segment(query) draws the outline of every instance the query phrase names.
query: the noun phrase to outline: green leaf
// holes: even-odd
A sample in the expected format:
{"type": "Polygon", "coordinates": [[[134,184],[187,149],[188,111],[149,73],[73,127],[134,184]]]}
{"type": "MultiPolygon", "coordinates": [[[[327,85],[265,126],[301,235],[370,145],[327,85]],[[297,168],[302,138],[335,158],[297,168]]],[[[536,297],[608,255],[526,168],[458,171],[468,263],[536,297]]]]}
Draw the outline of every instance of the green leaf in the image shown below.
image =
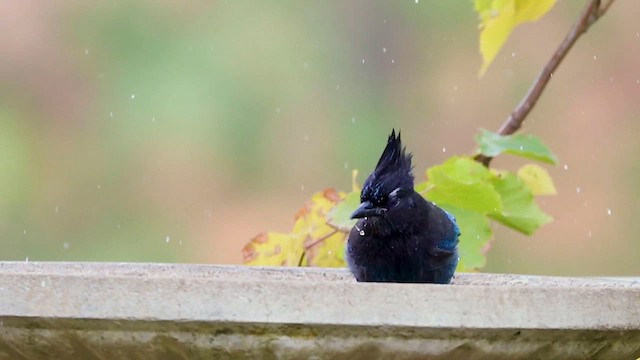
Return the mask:
{"type": "Polygon", "coordinates": [[[512,173],[503,173],[492,181],[495,189],[499,192],[501,197],[503,206],[502,211],[489,213],[489,216],[495,220],[509,227],[525,234],[530,235],[540,226],[553,220],[553,218],[543,212],[537,205],[534,200],[534,196],[522,180],[512,173]]]}
{"type": "Polygon", "coordinates": [[[460,242],[458,247],[459,251],[460,260],[458,264],[457,271],[464,272],[478,270],[486,265],[486,258],[485,254],[489,247],[489,243],[493,235],[488,219],[485,215],[472,211],[447,206],[442,207],[454,215],[461,230],[460,242]]]}
{"type": "Polygon", "coordinates": [[[501,210],[500,196],[494,189],[489,180],[495,176],[485,167],[470,158],[464,157],[452,157],[442,164],[431,167],[427,171],[428,183],[416,186],[420,189],[428,189],[424,196],[440,206],[448,206],[475,211],[481,214],[501,210]]]}
{"type": "Polygon", "coordinates": [[[331,226],[341,231],[349,232],[358,220],[349,218],[351,215],[360,204],[360,191],[352,191],[346,195],[346,197],[337,204],[328,212],[327,219],[327,223],[331,226]]]}
{"type": "Polygon", "coordinates": [[[535,21],[548,12],[556,2],[556,0],[475,0],[474,5],[475,11],[479,14],[481,31],[479,42],[480,50],[483,59],[483,63],[479,75],[483,75],[508,38],[513,29],[518,25],[522,23],[535,21]]]}
{"type": "Polygon", "coordinates": [[[476,140],[479,146],[479,152],[485,156],[494,157],[502,153],[507,153],[524,157],[552,164],[557,164],[557,157],[536,137],[532,135],[524,135],[524,134],[504,136],[482,129],[479,135],[476,136],[476,140]]]}

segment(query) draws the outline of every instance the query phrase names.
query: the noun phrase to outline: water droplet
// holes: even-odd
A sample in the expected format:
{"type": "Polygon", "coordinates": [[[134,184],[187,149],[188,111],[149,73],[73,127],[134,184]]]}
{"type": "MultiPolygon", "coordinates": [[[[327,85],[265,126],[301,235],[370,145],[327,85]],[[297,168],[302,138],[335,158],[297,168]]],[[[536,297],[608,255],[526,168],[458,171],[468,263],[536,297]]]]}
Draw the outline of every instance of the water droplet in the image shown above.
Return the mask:
{"type": "Polygon", "coordinates": [[[365,234],[364,230],[360,230],[359,233],[360,236],[364,236],[365,234]]]}
{"type": "Polygon", "coordinates": [[[383,53],[386,53],[387,51],[386,47],[383,47],[382,49],[383,53]]]}
{"type": "Polygon", "coordinates": [[[70,248],[68,247],[70,246],[68,242],[64,242],[63,245],[63,247],[65,250],[70,248]]]}
{"type": "Polygon", "coordinates": [[[365,59],[362,59],[362,64],[366,63],[365,62],[365,59]]]}
{"type": "Polygon", "coordinates": [[[609,207],[609,209],[607,209],[607,213],[608,215],[612,215],[612,211],[609,207]]]}
{"type": "Polygon", "coordinates": [[[514,53],[513,51],[511,54],[512,57],[515,57],[516,55],[515,51],[514,53]]]}
{"type": "Polygon", "coordinates": [[[101,189],[101,184],[98,184],[97,187],[98,190],[101,189]]]}
{"type": "Polygon", "coordinates": [[[351,120],[352,124],[355,124],[356,120],[356,117],[352,117],[351,120]]]}
{"type": "Polygon", "coordinates": [[[344,168],[346,171],[349,167],[349,164],[350,163],[346,162],[344,164],[344,168]]]}
{"type": "Polygon", "coordinates": [[[111,112],[109,113],[110,117],[113,117],[113,112],[111,112]]]}
{"type": "Polygon", "coordinates": [[[391,59],[391,60],[392,65],[395,61],[394,59],[391,59]]]}
{"type": "Polygon", "coordinates": [[[276,110],[276,113],[280,113],[281,111],[281,109],[280,108],[276,108],[275,112],[276,110]]]}
{"type": "Polygon", "coordinates": [[[133,100],[134,98],[135,100],[136,95],[135,94],[131,94],[130,98],[133,100]]]}
{"type": "Polygon", "coordinates": [[[309,136],[310,135],[306,134],[304,136],[304,141],[309,141],[309,136]]]}
{"type": "Polygon", "coordinates": [[[46,281],[44,280],[42,280],[40,285],[42,286],[40,287],[44,287],[42,288],[46,287],[46,281]]]}
{"type": "Polygon", "coordinates": [[[443,147],[442,150],[443,153],[447,152],[446,151],[446,147],[443,147]]]}
{"type": "Polygon", "coordinates": [[[458,90],[458,86],[456,85],[453,86],[453,91],[457,91],[458,90]]]}
{"type": "Polygon", "coordinates": [[[304,191],[305,187],[304,185],[301,185],[301,191],[304,191]]]}
{"type": "Polygon", "coordinates": [[[590,238],[592,237],[592,231],[588,231],[587,235],[589,239],[590,238]]]}
{"type": "Polygon", "coordinates": [[[576,188],[576,193],[579,193],[577,194],[581,193],[581,188],[579,187],[576,188]]]}
{"type": "Polygon", "coordinates": [[[87,48],[86,47],[84,51],[85,55],[88,55],[89,53],[89,49],[87,48]]]}
{"type": "Polygon", "coordinates": [[[152,122],[155,123],[156,119],[155,117],[152,117],[152,122]]]}
{"type": "Polygon", "coordinates": [[[165,242],[168,243],[169,243],[171,239],[170,236],[166,236],[165,238],[165,242]]]}
{"type": "Polygon", "coordinates": [[[595,54],[593,57],[593,60],[597,60],[597,56],[595,54]]]}
{"type": "Polygon", "coordinates": [[[338,83],[336,86],[336,90],[339,90],[340,89],[340,85],[338,83]]]}
{"type": "Polygon", "coordinates": [[[59,211],[59,207],[57,204],[54,208],[54,212],[58,213],[59,211]]]}
{"type": "Polygon", "coordinates": [[[120,229],[121,225],[120,227],[120,224],[117,224],[116,228],[117,226],[117,229],[120,229]]]}
{"type": "Polygon", "coordinates": [[[27,234],[27,230],[25,230],[27,229],[23,230],[23,234],[26,235],[27,234]]]}
{"type": "Polygon", "coordinates": [[[569,168],[569,167],[566,163],[563,167],[564,170],[568,170],[569,168]]]}
{"type": "Polygon", "coordinates": [[[415,0],[415,4],[418,4],[419,2],[419,0],[415,0]]]}

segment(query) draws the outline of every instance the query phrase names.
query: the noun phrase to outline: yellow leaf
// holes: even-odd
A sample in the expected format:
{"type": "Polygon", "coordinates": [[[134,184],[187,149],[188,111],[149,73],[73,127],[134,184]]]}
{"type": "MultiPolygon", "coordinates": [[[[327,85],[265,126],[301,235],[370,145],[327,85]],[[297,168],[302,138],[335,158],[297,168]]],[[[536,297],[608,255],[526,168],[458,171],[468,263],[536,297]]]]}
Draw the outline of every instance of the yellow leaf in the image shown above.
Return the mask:
{"type": "Polygon", "coordinates": [[[242,249],[243,263],[248,265],[267,266],[280,266],[287,265],[287,260],[291,246],[291,239],[289,234],[276,233],[272,232],[264,232],[259,234],[254,238],[242,249]]]}
{"type": "Polygon", "coordinates": [[[345,266],[344,257],[344,247],[346,239],[346,232],[338,230],[331,226],[327,223],[328,213],[335,205],[345,198],[346,193],[342,192],[338,192],[332,189],[328,189],[314,194],[310,202],[302,209],[298,212],[291,236],[295,244],[300,244],[297,258],[292,262],[287,262],[292,266],[297,266],[304,250],[305,256],[301,265],[311,266],[330,267],[340,267],[345,266]]]}
{"type": "Polygon", "coordinates": [[[334,230],[331,235],[325,238],[320,241],[314,240],[310,243],[305,245],[306,249],[306,262],[307,266],[324,267],[343,267],[347,265],[344,258],[347,233],[342,231],[334,230]]]}
{"type": "Polygon", "coordinates": [[[527,186],[531,191],[534,196],[549,195],[555,195],[557,192],[552,179],[545,169],[535,164],[529,164],[523,166],[518,170],[517,175],[527,186]]]}
{"type": "Polygon", "coordinates": [[[484,74],[491,63],[506,41],[512,30],[518,25],[527,22],[532,22],[537,20],[551,9],[557,0],[475,0],[475,10],[479,14],[481,31],[479,44],[483,62],[479,75],[480,77],[484,74]]]}

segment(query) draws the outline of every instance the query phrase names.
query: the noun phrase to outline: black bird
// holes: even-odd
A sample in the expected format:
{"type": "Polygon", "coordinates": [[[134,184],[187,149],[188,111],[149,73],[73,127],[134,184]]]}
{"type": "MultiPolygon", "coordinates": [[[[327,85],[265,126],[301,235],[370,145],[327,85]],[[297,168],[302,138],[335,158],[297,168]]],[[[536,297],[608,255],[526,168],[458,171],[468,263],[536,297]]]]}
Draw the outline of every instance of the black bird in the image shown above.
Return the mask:
{"type": "Polygon", "coordinates": [[[349,267],[357,281],[372,282],[450,283],[458,262],[457,245],[460,231],[455,219],[452,215],[426,200],[414,190],[414,177],[412,173],[411,154],[407,154],[402,146],[400,132],[397,136],[393,130],[374,172],[365,181],[361,194],[361,204],[350,217],[359,219],[349,234],[346,255],[349,267]]]}

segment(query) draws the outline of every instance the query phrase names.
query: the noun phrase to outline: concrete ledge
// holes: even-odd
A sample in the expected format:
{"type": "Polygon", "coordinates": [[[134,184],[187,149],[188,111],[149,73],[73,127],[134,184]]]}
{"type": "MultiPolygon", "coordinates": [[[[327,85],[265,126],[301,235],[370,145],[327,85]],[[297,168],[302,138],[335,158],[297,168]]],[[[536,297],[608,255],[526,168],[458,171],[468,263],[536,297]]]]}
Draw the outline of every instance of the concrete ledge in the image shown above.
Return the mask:
{"type": "Polygon", "coordinates": [[[458,359],[588,359],[634,359],[640,356],[640,281],[632,279],[563,278],[486,274],[459,274],[452,285],[406,284],[357,284],[345,270],[296,268],[255,268],[222,266],[159,264],[64,263],[0,262],[0,359],[239,359],[243,358],[320,359],[458,359]]]}

